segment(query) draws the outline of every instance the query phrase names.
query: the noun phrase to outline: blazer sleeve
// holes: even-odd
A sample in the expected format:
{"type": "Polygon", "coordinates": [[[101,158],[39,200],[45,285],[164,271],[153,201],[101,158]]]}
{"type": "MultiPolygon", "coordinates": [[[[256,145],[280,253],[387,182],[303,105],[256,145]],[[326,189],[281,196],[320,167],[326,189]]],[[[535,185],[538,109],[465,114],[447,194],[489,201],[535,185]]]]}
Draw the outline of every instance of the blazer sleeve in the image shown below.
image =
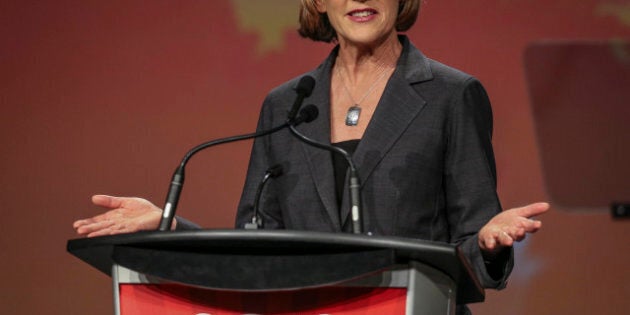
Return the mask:
{"type": "Polygon", "coordinates": [[[444,174],[445,180],[447,217],[449,224],[451,243],[458,244],[468,259],[484,287],[499,289],[505,287],[507,278],[513,266],[513,255],[511,249],[507,254],[498,256],[498,261],[485,262],[478,244],[478,232],[493,216],[502,211],[496,191],[496,171],[492,143],[492,112],[489,99],[482,85],[474,77],[464,81],[463,88],[453,96],[448,120],[447,143],[444,174]],[[492,265],[493,272],[489,274],[488,265],[492,265]]]}

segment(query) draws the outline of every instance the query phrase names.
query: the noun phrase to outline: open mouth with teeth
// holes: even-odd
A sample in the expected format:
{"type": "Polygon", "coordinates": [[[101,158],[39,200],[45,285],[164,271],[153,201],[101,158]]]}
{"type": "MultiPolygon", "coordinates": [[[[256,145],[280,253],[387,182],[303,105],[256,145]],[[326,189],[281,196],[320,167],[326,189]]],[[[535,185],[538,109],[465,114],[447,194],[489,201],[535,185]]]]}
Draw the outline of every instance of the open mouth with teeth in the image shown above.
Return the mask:
{"type": "Polygon", "coordinates": [[[377,14],[377,11],[376,11],[372,9],[363,9],[359,10],[354,10],[348,13],[348,16],[354,19],[359,21],[366,20],[373,16],[377,14]]]}
{"type": "Polygon", "coordinates": [[[361,17],[365,17],[371,15],[376,14],[376,12],[372,10],[364,10],[360,11],[354,11],[349,14],[352,16],[361,17]]]}

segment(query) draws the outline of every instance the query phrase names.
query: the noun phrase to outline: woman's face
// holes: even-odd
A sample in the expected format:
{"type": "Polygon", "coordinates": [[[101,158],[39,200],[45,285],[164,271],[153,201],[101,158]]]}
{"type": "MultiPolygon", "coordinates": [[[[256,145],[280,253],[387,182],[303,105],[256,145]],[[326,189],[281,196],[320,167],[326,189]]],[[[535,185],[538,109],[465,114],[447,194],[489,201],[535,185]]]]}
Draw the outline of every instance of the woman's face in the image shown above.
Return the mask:
{"type": "Polygon", "coordinates": [[[399,0],[316,0],[317,7],[319,12],[327,14],[331,24],[337,33],[337,38],[341,44],[367,45],[371,46],[379,44],[389,37],[396,34],[395,25],[398,13],[399,0]]]}

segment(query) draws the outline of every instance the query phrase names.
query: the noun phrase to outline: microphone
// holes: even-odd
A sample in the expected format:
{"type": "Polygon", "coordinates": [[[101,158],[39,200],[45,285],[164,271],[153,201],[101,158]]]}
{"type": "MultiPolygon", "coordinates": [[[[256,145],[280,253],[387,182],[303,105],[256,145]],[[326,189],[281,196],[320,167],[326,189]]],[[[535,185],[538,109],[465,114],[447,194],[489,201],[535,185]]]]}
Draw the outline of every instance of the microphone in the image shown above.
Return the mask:
{"type": "Polygon", "coordinates": [[[308,75],[301,78],[296,88],[297,96],[287,116],[287,122],[292,122],[295,118],[295,117],[303,102],[304,98],[310,96],[311,93],[315,85],[315,80],[312,76],[308,76],[308,75]]]}
{"type": "Polygon", "coordinates": [[[301,106],[303,99],[311,93],[316,80],[309,76],[301,78],[296,89],[298,94],[294,102],[290,113],[296,111],[285,123],[267,130],[258,131],[254,133],[240,135],[208,141],[197,146],[188,151],[173,174],[166,199],[164,208],[158,228],[159,231],[166,231],[170,230],[182,189],[185,177],[185,166],[193,155],[202,150],[216,145],[254,138],[270,134],[290,126],[294,126],[306,121],[310,122],[316,118],[317,114],[313,117],[312,109],[303,111],[299,117],[295,117],[297,112],[301,106]]]}
{"type": "Polygon", "coordinates": [[[309,123],[315,120],[318,116],[319,112],[318,108],[314,105],[313,104],[309,104],[302,109],[300,111],[300,115],[295,120],[292,125],[295,126],[303,122],[309,123]]]}
{"type": "MultiPolygon", "coordinates": [[[[341,154],[346,160],[349,166],[349,170],[350,180],[349,187],[351,206],[352,230],[353,234],[361,234],[363,225],[362,221],[360,187],[360,182],[357,169],[349,153],[343,149],[327,144],[318,142],[303,135],[295,128],[295,124],[289,126],[291,132],[299,139],[307,144],[339,154],[341,154]]],[[[302,111],[306,112],[318,114],[318,110],[316,106],[311,104],[306,106],[302,111]]]]}
{"type": "Polygon", "coordinates": [[[283,174],[283,170],[281,165],[276,165],[269,168],[265,173],[264,177],[259,185],[255,196],[254,207],[253,206],[254,211],[251,223],[245,224],[244,229],[256,229],[264,227],[264,221],[258,215],[260,211],[260,202],[264,188],[269,179],[278,177],[283,174]]]}

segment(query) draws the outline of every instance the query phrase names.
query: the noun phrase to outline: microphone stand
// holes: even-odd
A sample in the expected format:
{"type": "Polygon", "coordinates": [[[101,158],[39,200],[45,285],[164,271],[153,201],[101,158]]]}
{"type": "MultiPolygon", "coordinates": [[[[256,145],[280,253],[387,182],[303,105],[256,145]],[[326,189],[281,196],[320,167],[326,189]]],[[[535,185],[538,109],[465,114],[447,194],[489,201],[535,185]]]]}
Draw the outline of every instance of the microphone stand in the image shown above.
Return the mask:
{"type": "Polygon", "coordinates": [[[292,120],[288,120],[284,123],[273,128],[252,133],[213,140],[199,145],[190,150],[184,157],[172,177],[170,186],[162,216],[158,228],[159,231],[166,231],[170,230],[183,185],[185,177],[185,166],[193,155],[202,150],[212,146],[232,142],[263,136],[276,132],[287,127],[298,125],[303,122],[310,122],[318,117],[317,107],[313,106],[307,106],[300,111],[300,115],[296,118],[292,120]]]}
{"type": "Polygon", "coordinates": [[[185,166],[193,155],[206,148],[216,145],[243,140],[262,136],[273,133],[290,125],[287,121],[285,123],[272,129],[241,135],[213,140],[199,145],[190,150],[184,157],[172,176],[171,182],[165,205],[158,229],[160,231],[166,231],[170,230],[181,191],[182,190],[185,177],[185,166]]]}
{"type": "Polygon", "coordinates": [[[299,81],[296,88],[297,96],[288,114],[288,118],[284,124],[270,129],[248,134],[229,137],[210,141],[197,146],[190,150],[184,157],[172,177],[170,186],[163,212],[158,228],[159,231],[166,231],[170,230],[185,178],[185,167],[189,159],[199,151],[212,146],[236,141],[264,136],[290,126],[314,119],[308,112],[296,118],[299,109],[305,97],[310,96],[315,84],[315,79],[310,76],[304,76],[299,81]]]}
{"type": "Polygon", "coordinates": [[[270,179],[278,177],[282,175],[283,171],[281,165],[276,165],[269,168],[265,173],[257,189],[254,201],[253,212],[252,218],[250,223],[246,223],[244,227],[246,229],[258,229],[264,227],[264,223],[263,219],[258,214],[263,212],[260,208],[260,202],[262,198],[263,191],[266,185],[270,179]]]}
{"type": "Polygon", "coordinates": [[[313,146],[333,152],[342,155],[346,160],[349,166],[349,189],[351,205],[352,231],[355,234],[362,234],[363,225],[362,220],[360,189],[360,181],[358,176],[358,172],[350,155],[344,150],[334,146],[321,143],[307,137],[300,133],[295,127],[295,125],[290,125],[289,128],[292,133],[299,139],[313,146]]]}

